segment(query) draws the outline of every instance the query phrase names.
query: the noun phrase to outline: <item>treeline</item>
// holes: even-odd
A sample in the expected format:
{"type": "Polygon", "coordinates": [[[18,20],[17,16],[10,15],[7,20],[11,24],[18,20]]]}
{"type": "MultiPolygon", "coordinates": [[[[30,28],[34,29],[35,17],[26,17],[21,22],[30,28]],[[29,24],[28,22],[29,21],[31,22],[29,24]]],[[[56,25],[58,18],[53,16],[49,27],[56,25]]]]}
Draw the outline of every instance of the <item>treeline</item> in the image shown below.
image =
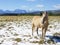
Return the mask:
{"type": "Polygon", "coordinates": [[[38,15],[38,16],[42,15],[42,12],[34,13],[36,12],[32,13],[19,13],[21,14],[14,13],[10,13],[0,14],[0,16],[34,16],[38,15]]]}
{"type": "MultiPolygon", "coordinates": [[[[23,13],[19,14],[14,13],[10,14],[6,14],[8,13],[4,14],[0,14],[0,16],[35,16],[36,15],[40,16],[44,13],[41,12],[37,14],[35,13],[29,13],[21,14],[23,13]]],[[[60,16],[60,13],[56,13],[48,12],[48,15],[51,16],[60,16]]]]}
{"type": "Polygon", "coordinates": [[[60,16],[60,13],[50,13],[49,11],[48,15],[51,16],[60,16]]]}

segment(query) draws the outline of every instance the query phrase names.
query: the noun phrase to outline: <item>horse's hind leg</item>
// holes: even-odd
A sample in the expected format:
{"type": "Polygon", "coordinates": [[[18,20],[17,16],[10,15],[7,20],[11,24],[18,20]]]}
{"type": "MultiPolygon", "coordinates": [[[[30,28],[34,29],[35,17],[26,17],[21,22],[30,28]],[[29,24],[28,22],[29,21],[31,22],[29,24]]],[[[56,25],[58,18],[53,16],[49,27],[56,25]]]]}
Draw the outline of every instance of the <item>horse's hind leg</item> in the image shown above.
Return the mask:
{"type": "Polygon", "coordinates": [[[38,26],[37,29],[37,34],[39,37],[38,30],[38,26]]]}
{"type": "Polygon", "coordinates": [[[34,27],[32,27],[32,34],[33,36],[34,28],[34,27]]]}
{"type": "Polygon", "coordinates": [[[32,26],[32,35],[33,37],[34,30],[35,28],[33,24],[32,26]]]}

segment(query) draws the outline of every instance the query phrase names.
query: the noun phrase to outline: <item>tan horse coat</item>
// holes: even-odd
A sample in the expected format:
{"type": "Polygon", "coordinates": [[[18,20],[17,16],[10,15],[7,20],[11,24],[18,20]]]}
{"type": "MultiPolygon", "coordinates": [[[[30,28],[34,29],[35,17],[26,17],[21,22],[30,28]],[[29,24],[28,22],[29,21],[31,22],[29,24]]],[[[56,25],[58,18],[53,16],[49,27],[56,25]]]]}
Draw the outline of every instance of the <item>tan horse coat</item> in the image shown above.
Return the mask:
{"type": "Polygon", "coordinates": [[[36,30],[38,35],[38,28],[42,28],[42,38],[44,39],[48,26],[49,23],[48,23],[48,16],[47,13],[45,11],[42,16],[34,16],[32,21],[32,36],[34,31],[34,30],[36,30]],[[35,29],[36,28],[36,29],[35,29]]]}

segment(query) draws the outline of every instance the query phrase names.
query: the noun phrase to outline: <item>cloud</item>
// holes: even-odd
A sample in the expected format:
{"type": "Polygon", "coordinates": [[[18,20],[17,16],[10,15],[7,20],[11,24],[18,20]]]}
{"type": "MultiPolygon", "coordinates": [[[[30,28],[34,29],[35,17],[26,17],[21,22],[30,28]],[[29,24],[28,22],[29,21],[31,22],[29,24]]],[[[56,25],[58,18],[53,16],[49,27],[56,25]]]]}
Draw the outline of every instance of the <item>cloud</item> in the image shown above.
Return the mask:
{"type": "Polygon", "coordinates": [[[31,11],[35,10],[32,8],[27,9],[30,11],[31,11]]]}
{"type": "Polygon", "coordinates": [[[30,1],[33,2],[37,0],[28,0],[26,1],[30,1]]]}
{"type": "Polygon", "coordinates": [[[40,4],[35,6],[38,8],[41,8],[45,6],[40,4]]]}
{"type": "Polygon", "coordinates": [[[24,5],[20,6],[20,9],[24,9],[24,10],[28,9],[28,6],[27,5],[24,5]]]}
{"type": "Polygon", "coordinates": [[[45,9],[44,5],[42,4],[38,4],[34,7],[37,9],[34,10],[38,10],[41,11],[45,9]]]}
{"type": "Polygon", "coordinates": [[[26,5],[23,5],[19,8],[22,9],[32,11],[32,8],[31,8],[26,5]]]}
{"type": "Polygon", "coordinates": [[[20,9],[32,11],[37,10],[43,10],[44,9],[44,5],[40,4],[36,5],[33,6],[35,7],[31,7],[27,5],[24,5],[20,6],[20,9]]]}
{"type": "Polygon", "coordinates": [[[18,8],[24,10],[28,10],[28,6],[26,5],[22,5],[18,8]]]}
{"type": "Polygon", "coordinates": [[[60,4],[56,4],[58,5],[53,5],[54,8],[59,9],[60,9],[60,4]]]}
{"type": "Polygon", "coordinates": [[[23,8],[27,8],[29,6],[24,5],[20,6],[23,8]]]}
{"type": "Polygon", "coordinates": [[[32,11],[32,8],[28,9],[31,11],[32,11]]]}

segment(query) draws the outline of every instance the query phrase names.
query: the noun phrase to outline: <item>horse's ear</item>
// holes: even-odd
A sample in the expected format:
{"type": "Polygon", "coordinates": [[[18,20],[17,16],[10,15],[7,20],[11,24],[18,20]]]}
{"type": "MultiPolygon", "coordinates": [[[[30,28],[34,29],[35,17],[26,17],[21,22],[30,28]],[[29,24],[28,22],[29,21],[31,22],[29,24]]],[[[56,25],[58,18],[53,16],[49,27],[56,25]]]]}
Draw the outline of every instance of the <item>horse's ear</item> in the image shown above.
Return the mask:
{"type": "Polygon", "coordinates": [[[49,13],[46,11],[43,13],[47,15],[49,13]]]}
{"type": "Polygon", "coordinates": [[[42,13],[47,14],[47,12],[45,11],[42,13]]]}
{"type": "Polygon", "coordinates": [[[42,16],[42,12],[40,12],[41,17],[42,16]]]}
{"type": "Polygon", "coordinates": [[[41,11],[40,13],[41,17],[43,15],[43,11],[41,11]]]}

